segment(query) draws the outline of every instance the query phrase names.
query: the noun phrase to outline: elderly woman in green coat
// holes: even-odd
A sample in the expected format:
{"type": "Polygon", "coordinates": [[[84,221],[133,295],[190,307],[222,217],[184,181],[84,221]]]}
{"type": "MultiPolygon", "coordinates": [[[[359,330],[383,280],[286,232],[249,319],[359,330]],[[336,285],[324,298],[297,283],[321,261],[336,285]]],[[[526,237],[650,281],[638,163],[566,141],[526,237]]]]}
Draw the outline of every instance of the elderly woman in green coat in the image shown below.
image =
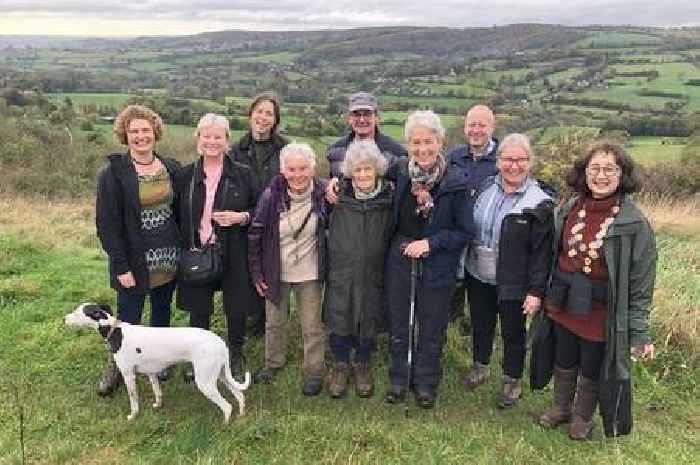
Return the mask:
{"type": "Polygon", "coordinates": [[[567,180],[578,194],[562,207],[555,220],[554,263],[550,285],[545,302],[545,314],[553,323],[554,342],[554,388],[552,405],[537,419],[540,425],[548,428],[569,422],[569,437],[576,440],[587,439],[593,427],[593,415],[599,402],[606,436],[629,434],[632,426],[631,407],[631,358],[653,358],[654,350],[649,330],[649,310],[652,302],[657,256],[654,234],[645,216],[627,195],[639,189],[636,166],[621,146],[603,141],[593,145],[574,166],[567,180]]]}

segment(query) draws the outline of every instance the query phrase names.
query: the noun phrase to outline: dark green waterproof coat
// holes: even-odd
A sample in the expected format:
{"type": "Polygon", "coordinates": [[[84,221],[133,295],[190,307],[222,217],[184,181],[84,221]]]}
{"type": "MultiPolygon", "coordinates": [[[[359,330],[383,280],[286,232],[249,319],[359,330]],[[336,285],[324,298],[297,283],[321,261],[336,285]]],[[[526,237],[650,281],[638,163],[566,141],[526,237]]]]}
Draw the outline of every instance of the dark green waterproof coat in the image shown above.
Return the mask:
{"type": "Polygon", "coordinates": [[[386,180],[380,193],[374,199],[358,200],[354,196],[350,180],[344,180],[340,190],[338,202],[334,205],[329,217],[328,254],[328,271],[324,299],[324,318],[330,332],[342,336],[354,335],[363,338],[375,338],[379,324],[383,318],[383,280],[385,255],[392,216],[392,204],[394,193],[394,186],[386,180]]]}
{"type": "MultiPolygon", "coordinates": [[[[603,245],[609,278],[608,293],[608,302],[606,312],[606,349],[601,374],[601,381],[614,378],[619,379],[629,379],[631,370],[630,348],[651,343],[649,328],[649,313],[652,302],[655,281],[657,257],[655,237],[648,220],[628,196],[623,196],[619,213],[608,230],[603,245]]],[[[555,221],[555,236],[554,253],[558,254],[564,221],[576,199],[572,199],[563,206],[555,221]]]]}

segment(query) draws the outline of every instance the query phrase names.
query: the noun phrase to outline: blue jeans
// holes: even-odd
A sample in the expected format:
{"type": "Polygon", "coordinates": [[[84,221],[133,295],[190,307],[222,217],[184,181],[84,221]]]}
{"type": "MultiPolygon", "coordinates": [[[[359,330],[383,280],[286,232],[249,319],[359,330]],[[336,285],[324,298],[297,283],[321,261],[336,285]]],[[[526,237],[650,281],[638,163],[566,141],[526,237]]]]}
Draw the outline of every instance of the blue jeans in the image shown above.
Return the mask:
{"type": "MultiPolygon", "coordinates": [[[[148,295],[150,295],[151,317],[150,325],[154,327],[166,327],[170,325],[171,309],[171,303],[173,294],[175,287],[175,280],[158,287],[153,288],[148,291],[148,295]]],[[[117,318],[122,321],[132,324],[140,324],[145,301],[146,294],[129,294],[117,292],[117,318]]]]}

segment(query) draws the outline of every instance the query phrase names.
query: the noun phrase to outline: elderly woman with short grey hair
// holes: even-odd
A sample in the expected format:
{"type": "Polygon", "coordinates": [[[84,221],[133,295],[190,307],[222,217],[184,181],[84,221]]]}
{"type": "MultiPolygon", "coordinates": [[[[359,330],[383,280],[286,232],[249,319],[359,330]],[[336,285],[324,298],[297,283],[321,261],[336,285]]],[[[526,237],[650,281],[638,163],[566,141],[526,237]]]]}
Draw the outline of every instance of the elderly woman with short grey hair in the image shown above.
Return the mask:
{"type": "MultiPolygon", "coordinates": [[[[196,285],[178,281],[177,306],[190,313],[190,326],[209,329],[213,305],[214,292],[223,290],[223,309],[226,317],[231,368],[235,376],[243,371],[243,357],[242,350],[245,338],[245,312],[257,299],[249,274],[247,259],[247,232],[257,197],[257,190],[250,168],[234,161],[226,155],[229,148],[229,121],[224,117],[210,112],[201,118],[196,128],[195,135],[199,157],[183,169],[177,179],[176,188],[178,195],[178,218],[184,246],[200,248],[209,242],[218,243],[222,251],[224,270],[220,281],[209,284],[196,285]]],[[[190,364],[185,370],[184,376],[186,381],[190,381],[195,377],[190,364]]]]}
{"type": "Polygon", "coordinates": [[[386,402],[397,403],[405,398],[408,384],[412,385],[418,405],[423,408],[433,408],[441,374],[440,360],[447,330],[449,304],[453,293],[461,251],[469,238],[471,228],[468,223],[467,184],[464,175],[448,166],[443,153],[444,129],[438,116],[430,111],[416,111],[408,117],[405,127],[405,134],[408,144],[409,160],[397,179],[391,236],[385,273],[386,296],[390,315],[391,347],[391,364],[389,372],[391,386],[386,396],[386,402]],[[413,367],[408,367],[407,357],[409,346],[409,312],[413,261],[418,261],[420,276],[416,277],[415,314],[419,328],[416,347],[412,348],[413,367]],[[408,379],[410,370],[412,379],[408,379]]]}
{"type": "Polygon", "coordinates": [[[518,401],[522,392],[520,381],[523,372],[526,349],[525,321],[527,315],[537,311],[544,295],[550,265],[554,204],[552,198],[531,175],[533,154],[528,137],[521,134],[509,134],[499,145],[496,165],[499,172],[497,176],[485,179],[477,194],[473,214],[476,235],[468,247],[466,267],[468,272],[466,278],[473,336],[473,365],[462,381],[468,391],[486,382],[488,377],[488,366],[492,354],[496,323],[499,318],[503,343],[503,385],[497,404],[499,408],[513,407],[518,401]]]}
{"type": "Polygon", "coordinates": [[[335,365],[327,384],[328,393],[333,399],[342,397],[346,394],[350,376],[354,379],[356,395],[363,398],[371,397],[374,390],[374,378],[370,365],[370,359],[376,345],[377,330],[383,319],[383,286],[384,262],[391,216],[394,185],[382,178],[386,171],[388,163],[373,140],[352,142],[348,147],[342,167],[343,178],[339,184],[338,200],[333,206],[329,218],[328,251],[328,270],[324,300],[324,317],[330,333],[330,347],[334,357],[335,365]],[[351,353],[354,349],[354,360],[351,364],[351,353]]]}
{"type": "Polygon", "coordinates": [[[325,274],[325,246],[326,206],[324,201],[325,183],[315,176],[316,157],[312,149],[306,144],[291,143],[280,151],[280,174],[273,178],[259,199],[249,234],[249,260],[251,275],[257,291],[266,301],[265,350],[265,366],[255,377],[257,383],[271,383],[275,375],[286,363],[285,325],[291,293],[295,294],[296,308],[301,321],[304,355],[303,367],[304,381],[302,392],[308,396],[318,395],[322,387],[325,370],[324,356],[326,341],[326,331],[321,319],[321,299],[323,279],[325,274]]]}

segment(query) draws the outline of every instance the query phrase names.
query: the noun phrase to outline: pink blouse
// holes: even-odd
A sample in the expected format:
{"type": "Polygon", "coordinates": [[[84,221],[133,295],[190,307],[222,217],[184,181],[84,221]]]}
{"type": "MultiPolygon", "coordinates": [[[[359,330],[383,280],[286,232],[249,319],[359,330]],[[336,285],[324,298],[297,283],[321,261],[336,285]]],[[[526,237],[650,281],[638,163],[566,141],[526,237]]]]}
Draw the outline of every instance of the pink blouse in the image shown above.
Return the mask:
{"type": "MultiPolygon", "coordinates": [[[[212,233],[212,214],[216,191],[222,174],[222,167],[220,167],[214,171],[213,169],[205,170],[205,176],[204,180],[205,184],[205,202],[199,229],[200,240],[203,245],[207,241],[212,233]]],[[[212,241],[216,241],[216,237],[214,234],[212,241]]]]}

